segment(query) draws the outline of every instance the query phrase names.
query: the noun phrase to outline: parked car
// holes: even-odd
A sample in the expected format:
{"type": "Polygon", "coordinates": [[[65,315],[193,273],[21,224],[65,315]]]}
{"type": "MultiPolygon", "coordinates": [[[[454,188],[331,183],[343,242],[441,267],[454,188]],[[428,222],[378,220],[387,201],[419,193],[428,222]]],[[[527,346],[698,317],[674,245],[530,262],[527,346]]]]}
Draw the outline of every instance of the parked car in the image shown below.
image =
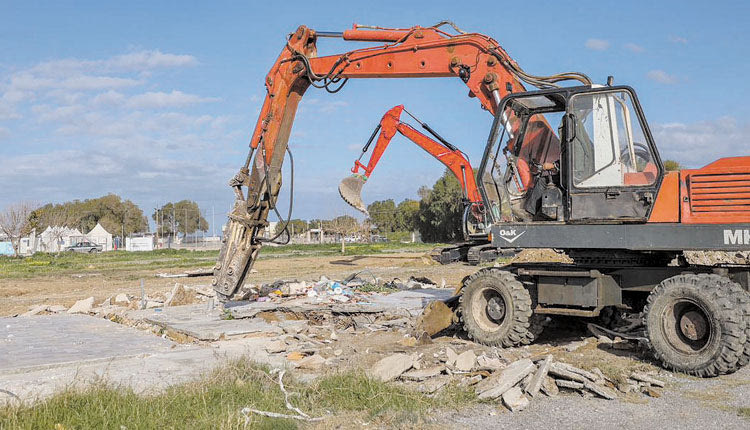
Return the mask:
{"type": "Polygon", "coordinates": [[[103,250],[103,246],[86,241],[84,241],[68,247],[67,246],[66,251],[76,252],[83,253],[89,253],[100,252],[103,250]]]}

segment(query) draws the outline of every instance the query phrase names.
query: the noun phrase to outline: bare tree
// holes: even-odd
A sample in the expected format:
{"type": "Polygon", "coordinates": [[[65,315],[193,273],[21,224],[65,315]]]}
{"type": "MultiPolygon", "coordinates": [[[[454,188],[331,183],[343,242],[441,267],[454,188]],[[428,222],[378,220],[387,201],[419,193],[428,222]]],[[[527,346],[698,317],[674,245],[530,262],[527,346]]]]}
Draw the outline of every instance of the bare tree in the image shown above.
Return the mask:
{"type": "Polygon", "coordinates": [[[7,206],[0,214],[0,232],[4,233],[11,241],[16,257],[19,252],[19,248],[20,238],[27,232],[29,223],[28,221],[31,213],[35,208],[35,205],[30,202],[20,202],[7,206]]]}

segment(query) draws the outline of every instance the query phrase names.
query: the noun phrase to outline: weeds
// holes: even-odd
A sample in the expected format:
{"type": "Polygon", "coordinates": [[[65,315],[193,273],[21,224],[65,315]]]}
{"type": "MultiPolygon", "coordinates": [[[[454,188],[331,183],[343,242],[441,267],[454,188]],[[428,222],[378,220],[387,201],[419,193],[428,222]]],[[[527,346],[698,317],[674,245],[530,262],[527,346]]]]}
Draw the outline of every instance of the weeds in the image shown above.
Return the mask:
{"type": "MultiPolygon", "coordinates": [[[[150,396],[139,396],[127,388],[99,385],[80,391],[69,389],[35,405],[9,406],[0,408],[0,428],[27,429],[50,428],[125,428],[129,429],[174,428],[213,428],[228,429],[243,428],[245,419],[239,411],[246,406],[261,410],[285,413],[284,397],[269,369],[243,360],[238,360],[229,363],[196,382],[171,387],[161,394],[150,396]]],[[[472,391],[453,386],[436,396],[430,397],[389,384],[373,380],[361,373],[349,372],[326,375],[309,384],[285,378],[286,389],[297,394],[290,398],[295,405],[312,416],[352,415],[367,421],[420,420],[429,411],[436,408],[456,408],[476,401],[472,391]]],[[[298,422],[251,415],[250,428],[297,428],[298,422]]],[[[359,426],[352,422],[352,427],[359,426]]]]}

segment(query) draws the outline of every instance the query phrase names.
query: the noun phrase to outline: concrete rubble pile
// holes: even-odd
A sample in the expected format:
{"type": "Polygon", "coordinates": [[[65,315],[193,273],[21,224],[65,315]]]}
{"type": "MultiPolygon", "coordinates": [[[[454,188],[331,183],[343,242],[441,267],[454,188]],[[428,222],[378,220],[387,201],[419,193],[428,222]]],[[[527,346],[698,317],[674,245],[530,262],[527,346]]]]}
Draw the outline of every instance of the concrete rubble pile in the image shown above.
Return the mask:
{"type": "Polygon", "coordinates": [[[368,292],[374,291],[428,289],[438,288],[437,284],[424,277],[410,277],[405,283],[397,278],[387,281],[364,271],[354,273],[342,280],[332,280],[325,276],[321,276],[317,281],[280,280],[258,286],[251,284],[244,284],[231,299],[236,301],[278,302],[287,298],[303,296],[316,299],[315,302],[341,303],[350,302],[357,302],[366,298],[368,292]]]}

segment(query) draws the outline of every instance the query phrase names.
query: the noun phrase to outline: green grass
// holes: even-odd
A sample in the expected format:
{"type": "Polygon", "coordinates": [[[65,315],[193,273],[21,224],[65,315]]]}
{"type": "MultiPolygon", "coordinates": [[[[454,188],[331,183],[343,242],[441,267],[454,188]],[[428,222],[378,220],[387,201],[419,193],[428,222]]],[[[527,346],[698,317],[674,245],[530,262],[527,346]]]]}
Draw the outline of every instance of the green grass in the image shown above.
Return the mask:
{"type": "Polygon", "coordinates": [[[738,415],[744,418],[750,419],[750,407],[742,407],[738,408],[738,415]]]}
{"type": "MultiPolygon", "coordinates": [[[[207,268],[214,265],[218,257],[218,251],[198,251],[163,249],[147,252],[131,252],[119,251],[91,254],[82,254],[69,252],[53,253],[38,253],[30,257],[20,258],[0,256],[0,278],[26,278],[49,275],[121,272],[164,269],[195,268],[207,268]]],[[[265,246],[260,254],[260,259],[273,257],[341,255],[340,244],[314,244],[308,245],[265,246]]],[[[404,244],[379,243],[375,244],[346,244],[345,256],[409,251],[428,251],[437,245],[430,244],[404,244]]]]}
{"type": "MultiPolygon", "coordinates": [[[[267,368],[252,364],[245,360],[238,360],[223,367],[197,382],[176,386],[159,395],[140,396],[127,389],[109,387],[103,384],[81,391],[68,390],[33,405],[7,406],[0,408],[0,429],[135,429],[175,429],[214,428],[227,429],[244,428],[245,419],[239,411],[244,407],[281,413],[292,414],[284,406],[284,396],[277,384],[277,377],[270,374],[267,368]]],[[[361,373],[334,373],[307,384],[298,382],[288,375],[284,378],[287,391],[297,393],[290,399],[293,404],[313,417],[324,416],[333,421],[337,415],[354,416],[366,422],[385,423],[399,427],[399,423],[419,422],[430,411],[439,408],[458,408],[477,401],[472,391],[451,386],[438,395],[430,397],[389,384],[372,380],[361,373]]],[[[298,421],[250,415],[251,419],[247,428],[268,429],[298,428],[298,421]]],[[[350,420],[347,427],[355,429],[358,425],[350,420]]]]}

